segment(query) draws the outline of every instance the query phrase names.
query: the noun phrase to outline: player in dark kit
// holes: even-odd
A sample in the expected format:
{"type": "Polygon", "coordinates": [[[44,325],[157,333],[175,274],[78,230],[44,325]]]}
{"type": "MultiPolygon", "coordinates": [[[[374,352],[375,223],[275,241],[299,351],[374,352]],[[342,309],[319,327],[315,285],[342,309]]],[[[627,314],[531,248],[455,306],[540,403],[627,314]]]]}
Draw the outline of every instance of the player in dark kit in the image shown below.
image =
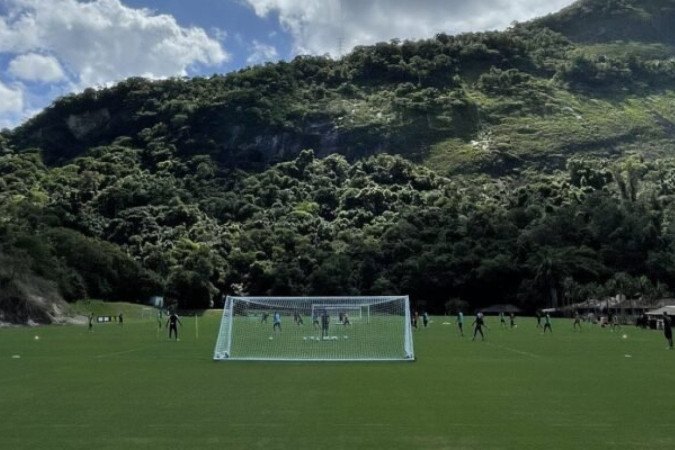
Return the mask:
{"type": "Polygon", "coordinates": [[[512,312],[509,317],[510,321],[510,328],[512,329],[516,327],[515,320],[515,314],[512,312]]]}
{"type": "Polygon", "coordinates": [[[664,310],[663,317],[663,325],[664,335],[666,339],[668,342],[668,349],[671,350],[673,349],[673,341],[671,324],[671,320],[668,315],[669,314],[665,311],[664,310]]]}
{"type": "Polygon", "coordinates": [[[175,312],[172,312],[169,316],[166,325],[169,329],[169,338],[171,338],[173,332],[175,339],[178,340],[178,330],[177,326],[179,323],[182,327],[182,324],[179,319],[175,312]]]}
{"type": "Polygon", "coordinates": [[[483,325],[487,327],[484,322],[484,318],[482,313],[478,313],[472,325],[474,325],[474,333],[472,341],[473,339],[474,341],[478,333],[480,333],[482,340],[484,340],[484,335],[482,329],[483,325]]]}
{"type": "Polygon", "coordinates": [[[578,326],[579,330],[580,332],[582,328],[581,325],[581,320],[580,315],[578,311],[576,311],[574,315],[574,319],[573,328],[575,332],[578,326]]]}
{"type": "Polygon", "coordinates": [[[536,311],[535,315],[536,315],[537,324],[537,328],[541,328],[542,325],[541,324],[542,315],[541,315],[540,311],[536,311]]]}
{"type": "Polygon", "coordinates": [[[92,332],[93,330],[93,321],[94,317],[93,313],[90,313],[89,318],[88,326],[89,332],[92,332]]]}
{"type": "Polygon", "coordinates": [[[544,328],[543,332],[545,333],[547,329],[552,333],[552,329],[551,324],[549,312],[548,314],[547,312],[544,318],[545,322],[544,324],[544,328]]]}
{"type": "Polygon", "coordinates": [[[265,312],[263,312],[261,320],[261,323],[267,323],[268,317],[269,317],[269,313],[265,312]]]}
{"type": "Polygon", "coordinates": [[[620,328],[619,317],[617,314],[613,314],[612,316],[611,314],[611,327],[612,327],[611,331],[615,331],[616,328],[620,328]]]}
{"type": "Polygon", "coordinates": [[[321,322],[322,338],[326,338],[328,335],[328,330],[329,326],[330,318],[327,311],[325,310],[324,310],[321,316],[321,322]]]}
{"type": "Polygon", "coordinates": [[[423,322],[424,327],[427,328],[429,321],[429,316],[427,312],[425,311],[422,316],[423,322]]]}

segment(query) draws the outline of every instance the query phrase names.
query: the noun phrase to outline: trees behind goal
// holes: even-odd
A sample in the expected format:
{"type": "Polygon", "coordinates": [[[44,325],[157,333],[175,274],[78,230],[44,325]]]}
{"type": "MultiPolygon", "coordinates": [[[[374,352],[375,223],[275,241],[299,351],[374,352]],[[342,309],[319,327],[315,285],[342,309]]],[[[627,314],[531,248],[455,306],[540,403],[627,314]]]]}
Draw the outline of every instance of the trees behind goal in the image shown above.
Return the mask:
{"type": "Polygon", "coordinates": [[[227,296],[214,353],[214,360],[359,361],[414,360],[409,301],[408,296],[350,297],[241,297],[227,296]]]}

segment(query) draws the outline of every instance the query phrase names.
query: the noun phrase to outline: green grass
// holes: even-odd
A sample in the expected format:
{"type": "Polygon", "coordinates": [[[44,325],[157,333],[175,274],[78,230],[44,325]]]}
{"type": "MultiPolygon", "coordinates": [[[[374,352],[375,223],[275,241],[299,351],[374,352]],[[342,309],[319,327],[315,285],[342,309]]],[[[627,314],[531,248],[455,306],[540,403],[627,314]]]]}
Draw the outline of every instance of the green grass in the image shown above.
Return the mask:
{"type": "Polygon", "coordinates": [[[122,302],[106,302],[99,300],[82,300],[71,304],[71,310],[73,314],[83,315],[87,315],[91,312],[96,315],[107,316],[118,316],[121,312],[125,319],[137,319],[154,317],[156,310],[150,307],[137,304],[122,302]]]}
{"type": "Polygon", "coordinates": [[[128,319],[122,328],[116,324],[96,325],[92,334],[83,325],[0,329],[0,435],[3,448],[290,448],[408,449],[427,448],[675,448],[672,425],[675,420],[675,352],[666,351],[661,333],[626,327],[619,333],[587,326],[581,334],[572,332],[570,321],[554,320],[552,335],[541,335],[531,319],[521,318],[517,330],[502,330],[491,317],[486,342],[457,337],[454,326],[441,324],[446,318],[435,317],[429,329],[415,332],[416,363],[289,363],[215,362],[211,360],[218,323],[217,313],[199,318],[199,340],[195,336],[194,318],[184,318],[180,342],[169,341],[154,320],[128,319]]]}
{"type": "Polygon", "coordinates": [[[654,158],[672,155],[673,122],[675,122],[675,94],[670,90],[648,96],[625,96],[614,99],[574,96],[560,89],[552,89],[551,101],[542,107],[546,112],[536,113],[519,112],[515,113],[500,112],[509,98],[487,95],[477,91],[471,91],[472,99],[485,111],[496,117],[501,117],[498,122],[484,125],[483,132],[470,141],[454,138],[439,141],[432,145],[424,163],[428,168],[446,168],[446,174],[480,171],[485,167],[499,166],[502,157],[522,163],[525,167],[532,162],[559,164],[573,154],[588,154],[605,157],[635,153],[654,158]]]}
{"type": "Polygon", "coordinates": [[[320,326],[314,327],[309,316],[304,316],[305,326],[296,326],[289,316],[283,316],[282,323],[283,332],[277,334],[272,329],[273,320],[271,314],[266,324],[261,324],[261,318],[257,316],[235,317],[230,357],[237,359],[296,359],[302,357],[315,360],[332,359],[346,360],[351,359],[405,359],[404,340],[404,330],[405,318],[401,316],[373,316],[367,324],[363,319],[351,318],[351,326],[336,325],[334,321],[328,330],[327,339],[323,341],[320,326]]]}

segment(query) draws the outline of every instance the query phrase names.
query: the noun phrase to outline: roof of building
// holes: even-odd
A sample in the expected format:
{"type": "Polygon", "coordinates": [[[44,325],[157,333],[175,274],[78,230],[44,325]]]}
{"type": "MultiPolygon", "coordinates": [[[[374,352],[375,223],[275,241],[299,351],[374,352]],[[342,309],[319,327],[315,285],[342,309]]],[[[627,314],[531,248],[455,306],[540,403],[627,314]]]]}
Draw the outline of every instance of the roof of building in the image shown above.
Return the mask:
{"type": "Polygon", "coordinates": [[[655,315],[653,316],[660,315],[658,316],[663,315],[664,312],[667,312],[669,316],[675,316],[675,304],[671,305],[663,306],[659,308],[646,312],[647,315],[655,315]]]}

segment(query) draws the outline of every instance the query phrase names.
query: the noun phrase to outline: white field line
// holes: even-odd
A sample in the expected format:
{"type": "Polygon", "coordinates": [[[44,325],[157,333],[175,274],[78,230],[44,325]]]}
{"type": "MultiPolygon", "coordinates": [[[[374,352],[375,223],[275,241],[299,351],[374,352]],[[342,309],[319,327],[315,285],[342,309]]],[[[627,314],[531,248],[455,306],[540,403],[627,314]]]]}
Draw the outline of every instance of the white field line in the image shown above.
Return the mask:
{"type": "Polygon", "coordinates": [[[94,356],[94,358],[100,358],[130,353],[142,350],[148,348],[148,346],[142,346],[144,347],[140,347],[123,351],[113,352],[101,354],[94,356]]]}
{"type": "Polygon", "coordinates": [[[519,350],[504,346],[495,344],[490,342],[486,342],[486,344],[505,350],[526,356],[537,358],[541,358],[541,356],[530,352],[519,350]]]}

